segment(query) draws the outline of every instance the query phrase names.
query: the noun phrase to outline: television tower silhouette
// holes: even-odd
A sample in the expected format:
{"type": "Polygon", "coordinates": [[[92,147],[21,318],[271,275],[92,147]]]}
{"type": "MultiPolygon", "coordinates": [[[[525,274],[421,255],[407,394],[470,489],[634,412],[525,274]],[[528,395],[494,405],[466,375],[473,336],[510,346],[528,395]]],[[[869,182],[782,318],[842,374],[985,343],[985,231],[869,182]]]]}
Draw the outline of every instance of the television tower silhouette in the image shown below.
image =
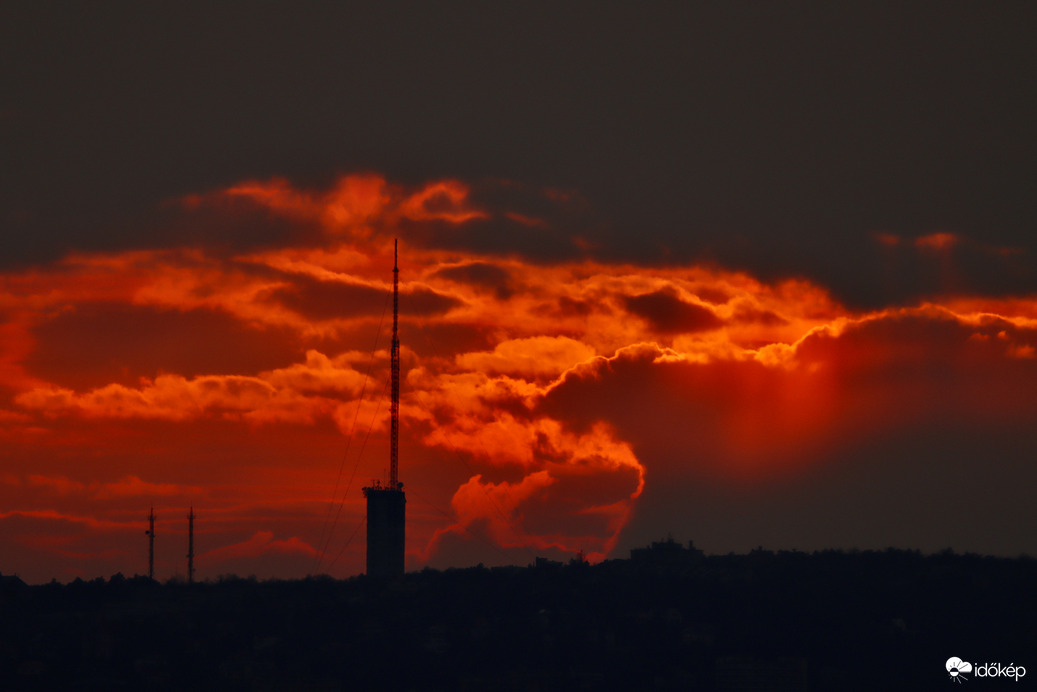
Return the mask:
{"type": "Polygon", "coordinates": [[[152,505],[149,515],[149,529],[145,532],[149,537],[148,578],[154,580],[154,549],[155,527],[155,513],[152,505]]]}
{"type": "Polygon", "coordinates": [[[367,574],[373,576],[392,576],[404,573],[405,525],[405,511],[406,497],[398,477],[399,382],[400,378],[398,320],[399,294],[398,243],[397,239],[394,244],[393,295],[393,330],[391,346],[390,464],[390,472],[388,484],[384,486],[377,480],[373,486],[362,488],[367,501],[367,552],[366,556],[367,574]]]}
{"type": "Polygon", "coordinates": [[[187,572],[189,584],[193,583],[194,569],[194,523],[195,515],[192,504],[189,512],[188,519],[188,555],[187,553],[188,565],[187,572]]]}

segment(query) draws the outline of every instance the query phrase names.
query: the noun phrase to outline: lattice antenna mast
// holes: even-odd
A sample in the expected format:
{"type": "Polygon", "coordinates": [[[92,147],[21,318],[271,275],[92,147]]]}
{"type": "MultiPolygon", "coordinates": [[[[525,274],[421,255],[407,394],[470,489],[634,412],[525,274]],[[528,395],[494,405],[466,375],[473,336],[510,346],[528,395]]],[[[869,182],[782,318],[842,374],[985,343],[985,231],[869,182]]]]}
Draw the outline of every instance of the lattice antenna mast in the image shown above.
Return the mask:
{"type": "Polygon", "coordinates": [[[193,511],[193,506],[191,506],[188,517],[189,541],[187,559],[188,557],[188,584],[193,583],[194,569],[194,523],[195,515],[193,511]]]}
{"type": "Polygon", "coordinates": [[[154,549],[155,527],[155,513],[152,505],[149,515],[149,529],[145,532],[149,537],[149,549],[148,572],[149,579],[154,579],[154,549]]]}
{"type": "Polygon", "coordinates": [[[398,256],[398,240],[394,240],[393,319],[393,328],[391,350],[391,424],[390,488],[395,490],[400,487],[398,479],[398,438],[399,416],[399,374],[400,370],[399,357],[400,343],[398,333],[398,303],[399,281],[398,256]]]}

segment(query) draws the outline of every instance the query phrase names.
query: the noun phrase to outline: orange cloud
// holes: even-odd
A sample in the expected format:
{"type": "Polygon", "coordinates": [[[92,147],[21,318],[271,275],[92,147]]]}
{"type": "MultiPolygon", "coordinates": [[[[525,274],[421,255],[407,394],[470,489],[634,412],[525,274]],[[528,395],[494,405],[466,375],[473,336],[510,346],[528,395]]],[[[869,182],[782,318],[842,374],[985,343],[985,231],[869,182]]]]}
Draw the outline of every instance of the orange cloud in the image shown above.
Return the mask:
{"type": "Polygon", "coordinates": [[[117,481],[102,483],[96,481],[87,483],[60,476],[54,477],[32,474],[26,477],[27,485],[44,488],[59,495],[81,495],[97,500],[137,497],[164,497],[190,495],[202,496],[206,490],[197,486],[184,486],[168,483],[153,483],[145,481],[136,476],[127,476],[117,481]]]}
{"type": "Polygon", "coordinates": [[[139,389],[113,384],[81,394],[62,388],[37,388],[16,396],[16,401],[26,408],[40,410],[56,415],[69,412],[78,412],[90,417],[131,418],[157,418],[183,421],[198,418],[209,410],[220,415],[241,415],[255,411],[276,400],[277,392],[268,384],[257,378],[234,376],[205,376],[189,380],[177,375],[161,375],[153,381],[146,381],[139,389]]]}
{"type": "Polygon", "coordinates": [[[309,350],[305,362],[251,376],[215,375],[187,378],[177,375],[160,375],[153,379],[143,378],[139,387],[112,384],[82,393],[55,386],[36,387],[17,395],[15,399],[20,406],[52,415],[74,413],[94,418],[136,418],[184,421],[210,416],[258,422],[310,422],[331,412],[336,403],[327,396],[350,398],[359,394],[364,376],[350,367],[345,356],[338,356],[334,360],[315,350],[309,350]]]}
{"type": "Polygon", "coordinates": [[[948,250],[959,243],[959,237],[953,233],[943,232],[938,232],[919,237],[914,240],[914,245],[920,249],[942,251],[948,250]]]}
{"type": "Polygon", "coordinates": [[[337,233],[348,232],[350,236],[361,238],[370,235],[370,224],[374,222],[392,206],[394,196],[383,177],[375,175],[353,175],[342,177],[331,190],[321,193],[296,190],[287,180],[276,178],[266,181],[252,181],[236,185],[207,197],[189,196],[184,201],[189,208],[198,206],[205,201],[215,203],[245,199],[279,214],[300,219],[318,221],[326,230],[337,233]]]}
{"type": "Polygon", "coordinates": [[[474,476],[457,490],[451,501],[461,523],[466,524],[478,518],[490,519],[503,530],[511,529],[513,524],[513,514],[520,504],[536,492],[556,482],[547,471],[537,471],[527,476],[519,483],[500,482],[496,484],[484,482],[481,475],[474,476]]]}
{"type": "Polygon", "coordinates": [[[460,354],[457,358],[457,365],[464,370],[498,374],[509,374],[539,378],[546,376],[554,378],[575,365],[595,356],[596,352],[593,348],[577,340],[563,336],[537,336],[503,341],[495,346],[492,352],[479,352],[460,354]]]}
{"type": "Polygon", "coordinates": [[[488,217],[485,213],[467,206],[469,191],[468,186],[458,181],[449,180],[430,184],[403,200],[400,205],[400,213],[406,218],[417,221],[428,220],[442,220],[454,224],[459,224],[488,217]]]}
{"type": "Polygon", "coordinates": [[[44,509],[42,510],[13,510],[5,512],[0,512],[0,520],[6,520],[16,518],[24,518],[82,525],[95,530],[121,530],[125,528],[124,523],[102,520],[89,516],[68,515],[55,510],[44,509]]]}
{"type": "Polygon", "coordinates": [[[479,428],[472,418],[457,418],[448,425],[437,426],[425,441],[469,454],[492,467],[520,464],[525,475],[520,482],[486,482],[481,474],[472,477],[455,493],[451,503],[458,516],[458,523],[434,534],[429,550],[433,550],[446,533],[463,534],[475,523],[485,524],[491,536],[503,546],[551,547],[572,553],[583,549],[599,560],[611,549],[645,482],[644,469],[628,445],[616,439],[610,427],[600,422],[579,436],[568,432],[558,421],[542,418],[521,422],[507,415],[500,420],[485,422],[479,428]]]}
{"type": "MultiPolygon", "coordinates": [[[[351,516],[361,511],[360,480],[380,474],[387,454],[388,306],[393,235],[400,232],[403,477],[446,514],[416,511],[409,545],[413,564],[467,554],[477,540],[488,540],[511,558],[530,551],[560,556],[582,549],[600,560],[650,528],[654,503],[683,516],[665,496],[777,483],[839,465],[864,443],[940,417],[992,426],[1029,420],[1037,349],[1037,298],[957,295],[919,306],[857,312],[838,303],[826,288],[804,278],[767,281],[712,265],[659,266],[589,259],[546,262],[463,249],[464,225],[478,219],[511,218],[510,232],[540,234],[556,227],[510,208],[477,208],[467,184],[450,180],[403,187],[374,174],[343,177],[326,190],[306,190],[280,179],[246,182],[183,201],[189,212],[233,220],[243,207],[282,219],[301,235],[239,252],[204,247],[75,255],[49,266],[0,274],[0,451],[16,483],[0,483],[0,502],[27,512],[84,517],[126,528],[125,555],[138,551],[139,498],[205,496],[214,564],[243,569],[271,569],[279,556],[299,571],[314,549],[339,464],[351,516]]],[[[965,241],[952,234],[933,234],[913,241],[877,235],[878,243],[943,252],[965,241]]],[[[104,552],[81,536],[54,532],[64,549],[84,555],[104,552]]],[[[349,553],[349,570],[358,571],[361,558],[349,553]]]]}
{"type": "Polygon", "coordinates": [[[345,234],[354,240],[369,239],[375,226],[393,222],[401,218],[416,221],[446,221],[455,225],[488,217],[484,212],[471,208],[468,203],[469,187],[456,179],[430,183],[412,192],[397,186],[390,186],[381,175],[343,175],[329,191],[317,192],[295,189],[286,179],[276,178],[266,181],[248,181],[205,196],[188,195],[181,202],[189,210],[199,209],[204,203],[217,205],[245,200],[283,216],[319,223],[330,234],[345,234]]]}

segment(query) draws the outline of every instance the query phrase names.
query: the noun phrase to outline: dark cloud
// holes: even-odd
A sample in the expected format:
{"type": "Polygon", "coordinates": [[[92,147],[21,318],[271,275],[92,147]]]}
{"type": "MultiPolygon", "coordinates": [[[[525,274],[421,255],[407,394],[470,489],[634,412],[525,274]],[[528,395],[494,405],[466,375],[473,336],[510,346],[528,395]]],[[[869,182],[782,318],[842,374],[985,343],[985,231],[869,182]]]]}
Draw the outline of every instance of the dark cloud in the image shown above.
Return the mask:
{"type": "Polygon", "coordinates": [[[400,326],[401,340],[405,341],[407,348],[415,351],[425,357],[434,357],[445,358],[452,361],[457,354],[461,353],[490,350],[495,344],[490,330],[476,325],[441,323],[404,324],[400,326]]]}
{"type": "Polygon", "coordinates": [[[586,317],[596,310],[602,309],[602,306],[590,301],[573,299],[566,296],[562,296],[553,304],[541,304],[536,309],[536,313],[547,316],[555,316],[579,318],[586,317]]]}
{"type": "Polygon", "coordinates": [[[609,420],[646,468],[646,486],[619,544],[619,551],[655,540],[666,529],[711,551],[745,550],[760,545],[808,550],[838,545],[877,549],[888,545],[936,550],[946,547],[1007,555],[1037,552],[1031,533],[1024,529],[1037,519],[1027,493],[1034,444],[1023,431],[1037,411],[1031,392],[1037,385],[1037,363],[1025,349],[1033,340],[1031,333],[994,320],[984,325],[969,325],[940,314],[891,315],[851,325],[839,334],[818,332],[799,345],[797,373],[751,361],[664,362],[655,348],[632,349],[573,371],[541,401],[542,410],[581,430],[600,420],[609,420]]]}
{"type": "Polygon", "coordinates": [[[163,204],[154,219],[144,219],[140,223],[154,229],[145,241],[157,247],[182,245],[203,246],[237,252],[288,245],[297,246],[315,246],[325,241],[320,225],[314,221],[281,216],[246,198],[233,198],[225,196],[217,200],[201,200],[194,202],[171,200],[163,204]]]}
{"type": "Polygon", "coordinates": [[[645,447],[658,451],[660,446],[673,445],[677,448],[699,448],[712,446],[707,431],[718,428],[720,420],[734,409],[746,392],[731,387],[731,381],[761,392],[771,389],[781,374],[758,363],[718,361],[707,366],[685,363],[655,363],[662,352],[655,346],[621,352],[611,359],[601,358],[567,373],[561,383],[550,390],[542,402],[543,410],[582,431],[587,429],[597,420],[611,421],[619,427],[622,439],[630,441],[638,454],[645,447]],[[748,375],[755,375],[758,382],[771,384],[747,385],[748,375]]]}
{"type": "Polygon", "coordinates": [[[654,292],[632,296],[622,296],[622,302],[627,311],[648,321],[656,331],[666,334],[689,333],[719,328],[723,323],[710,309],[700,305],[683,301],[672,289],[661,289],[654,292]]]}
{"type": "MultiPolygon", "coordinates": [[[[310,319],[328,319],[361,316],[375,316],[384,314],[390,293],[371,286],[334,281],[323,281],[308,277],[298,276],[292,278],[291,286],[276,289],[269,297],[310,319]]],[[[441,314],[461,304],[459,299],[439,293],[426,287],[401,288],[400,312],[405,315],[426,316],[441,314]]]]}
{"type": "Polygon", "coordinates": [[[767,326],[779,326],[789,323],[779,315],[771,311],[755,309],[747,306],[740,306],[734,311],[733,318],[735,321],[742,322],[757,323],[767,326]]]}
{"type": "Polygon", "coordinates": [[[549,263],[573,259],[584,253],[573,239],[568,228],[557,229],[526,225],[500,214],[485,218],[472,220],[459,226],[446,221],[434,220],[408,221],[401,223],[402,236],[412,243],[427,247],[470,252],[501,257],[518,254],[534,260],[549,263]]]}
{"type": "Polygon", "coordinates": [[[61,386],[81,390],[116,382],[135,386],[141,377],[153,377],[160,372],[174,372],[189,377],[208,374],[249,374],[285,366],[300,359],[301,347],[297,337],[286,330],[250,326],[225,313],[207,310],[181,311],[111,303],[84,303],[63,312],[32,330],[37,346],[24,362],[30,373],[61,386]]]}
{"type": "Polygon", "coordinates": [[[466,264],[445,268],[438,271],[434,275],[456,281],[471,284],[476,286],[493,290],[500,299],[507,300],[514,292],[511,273],[500,266],[483,262],[473,262],[466,264]]]}
{"type": "Polygon", "coordinates": [[[726,292],[705,286],[695,287],[695,293],[701,300],[718,305],[726,303],[732,296],[726,292]]]}
{"type": "MultiPolygon", "coordinates": [[[[7,263],[47,260],[72,249],[109,249],[149,243],[149,217],[162,201],[251,179],[283,176],[302,186],[324,188],[339,172],[373,170],[406,184],[444,178],[520,181],[510,194],[473,190],[474,200],[500,213],[459,233],[443,228],[440,243],[494,252],[506,249],[546,260],[573,254],[570,235],[585,237],[602,257],[683,263],[706,258],[764,276],[810,276],[855,306],[907,301],[941,288],[906,269],[888,283],[870,234],[885,231],[907,237],[948,230],[990,245],[1035,251],[1033,190],[1037,107],[1027,88],[1037,80],[1037,7],[1020,2],[975,8],[913,0],[902,3],[761,3],[622,6],[580,3],[437,7],[390,3],[359,7],[189,3],[158,7],[128,3],[62,8],[27,2],[5,7],[0,38],[4,53],[0,211],[7,263]],[[545,189],[577,191],[588,204],[581,210],[535,199],[545,189]],[[549,228],[523,225],[503,215],[547,220],[549,228]]],[[[1037,290],[1033,271],[1000,271],[990,257],[963,262],[962,273],[974,290],[1018,294],[1037,290]]]]}

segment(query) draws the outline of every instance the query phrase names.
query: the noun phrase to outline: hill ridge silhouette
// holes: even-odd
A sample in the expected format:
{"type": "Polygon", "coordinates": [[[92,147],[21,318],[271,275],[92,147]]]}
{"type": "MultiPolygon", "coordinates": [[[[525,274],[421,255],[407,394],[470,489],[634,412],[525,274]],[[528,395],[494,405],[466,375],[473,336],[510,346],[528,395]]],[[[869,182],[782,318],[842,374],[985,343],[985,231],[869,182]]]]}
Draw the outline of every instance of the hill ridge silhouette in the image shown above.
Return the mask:
{"type": "Polygon", "coordinates": [[[1006,558],[899,550],[798,552],[757,549],[749,553],[705,556],[692,548],[651,555],[660,542],[625,559],[599,563],[538,561],[537,566],[423,570],[388,579],[359,576],[343,580],[320,576],[290,581],[228,576],[189,585],[172,579],[163,585],[140,576],[27,586],[17,577],[0,575],[0,663],[6,689],[404,689],[741,689],[873,690],[878,675],[883,689],[934,689],[944,682],[943,663],[949,656],[1027,665],[1037,646],[1037,602],[1030,596],[1037,579],[1037,561],[1027,557],[1006,558]]]}

